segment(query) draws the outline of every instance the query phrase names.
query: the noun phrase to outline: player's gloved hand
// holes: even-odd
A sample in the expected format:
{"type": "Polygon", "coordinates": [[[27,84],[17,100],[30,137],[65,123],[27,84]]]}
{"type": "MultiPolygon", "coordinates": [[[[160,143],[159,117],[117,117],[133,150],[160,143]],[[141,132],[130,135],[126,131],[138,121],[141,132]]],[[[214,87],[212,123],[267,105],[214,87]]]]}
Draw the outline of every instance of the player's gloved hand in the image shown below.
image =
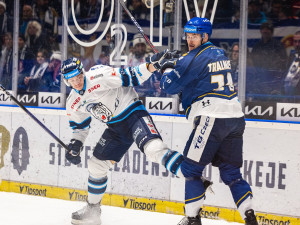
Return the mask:
{"type": "Polygon", "coordinates": [[[80,153],[83,149],[83,143],[80,141],[75,139],[71,139],[70,143],[68,145],[68,150],[66,152],[65,156],[68,161],[75,165],[79,164],[81,161],[80,153]]]}
{"type": "Polygon", "coordinates": [[[181,57],[181,51],[177,50],[172,50],[174,51],[169,51],[166,57],[166,59],[179,59],[177,58],[181,57]]]}
{"type": "Polygon", "coordinates": [[[146,60],[147,63],[151,63],[157,71],[158,70],[159,70],[164,62],[165,59],[171,59],[172,57],[171,51],[167,49],[163,51],[147,57],[146,60]]]}
{"type": "Polygon", "coordinates": [[[164,62],[159,71],[161,74],[164,74],[165,70],[168,69],[173,69],[175,67],[175,63],[177,59],[174,58],[174,59],[169,60],[164,62]]]}

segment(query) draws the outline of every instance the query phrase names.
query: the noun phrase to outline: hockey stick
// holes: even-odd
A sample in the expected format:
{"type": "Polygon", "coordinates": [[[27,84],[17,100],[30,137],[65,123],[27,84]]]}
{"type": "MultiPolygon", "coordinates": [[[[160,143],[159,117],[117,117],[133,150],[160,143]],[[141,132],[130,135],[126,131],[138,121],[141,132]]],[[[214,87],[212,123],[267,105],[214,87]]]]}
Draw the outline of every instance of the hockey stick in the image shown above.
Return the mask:
{"type": "Polygon", "coordinates": [[[60,144],[67,150],[69,150],[67,146],[55,135],[42,123],[29,111],[11,94],[0,84],[0,90],[2,91],[8,96],[23,110],[36,122],[49,134],[60,144]]]}
{"type": "Polygon", "coordinates": [[[141,33],[144,38],[149,46],[150,46],[154,53],[158,53],[157,49],[154,46],[138,23],[132,15],[124,3],[124,0],[119,0],[119,2],[122,6],[127,14],[135,25],[140,33],[141,33]]]}

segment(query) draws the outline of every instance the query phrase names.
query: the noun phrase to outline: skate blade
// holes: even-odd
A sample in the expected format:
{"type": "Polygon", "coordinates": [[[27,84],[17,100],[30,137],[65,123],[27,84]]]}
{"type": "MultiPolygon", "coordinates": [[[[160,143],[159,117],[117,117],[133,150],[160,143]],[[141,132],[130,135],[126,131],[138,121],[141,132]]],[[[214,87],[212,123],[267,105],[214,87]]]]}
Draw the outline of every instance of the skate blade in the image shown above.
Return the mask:
{"type": "Polygon", "coordinates": [[[72,219],[71,224],[74,225],[100,225],[102,224],[101,221],[87,220],[80,220],[72,219]]]}

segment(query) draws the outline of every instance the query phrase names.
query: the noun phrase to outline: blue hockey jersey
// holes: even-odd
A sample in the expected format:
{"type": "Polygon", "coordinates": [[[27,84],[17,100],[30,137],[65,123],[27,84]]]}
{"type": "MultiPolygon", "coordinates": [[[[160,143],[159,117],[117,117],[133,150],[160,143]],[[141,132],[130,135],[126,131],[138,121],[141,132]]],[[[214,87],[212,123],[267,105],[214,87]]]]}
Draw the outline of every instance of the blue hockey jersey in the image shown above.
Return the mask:
{"type": "Polygon", "coordinates": [[[204,115],[219,118],[228,118],[241,117],[244,115],[234,87],[231,75],[231,69],[230,60],[225,55],[223,50],[215,46],[210,42],[208,42],[185,54],[177,60],[174,69],[168,72],[165,72],[161,80],[161,87],[167,94],[176,94],[180,93],[183,107],[185,111],[186,116],[189,120],[199,115],[204,115]]]}

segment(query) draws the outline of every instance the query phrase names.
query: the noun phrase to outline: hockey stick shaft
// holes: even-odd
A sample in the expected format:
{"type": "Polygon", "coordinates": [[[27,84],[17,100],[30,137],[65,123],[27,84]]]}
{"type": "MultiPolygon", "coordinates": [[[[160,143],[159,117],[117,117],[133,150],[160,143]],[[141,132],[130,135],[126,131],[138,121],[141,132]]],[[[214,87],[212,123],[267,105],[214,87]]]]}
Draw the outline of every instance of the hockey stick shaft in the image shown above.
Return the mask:
{"type": "Polygon", "coordinates": [[[150,46],[154,53],[158,53],[157,49],[154,46],[147,36],[144,32],[140,25],[138,23],[132,15],[124,3],[124,0],[119,0],[120,5],[121,4],[125,11],[128,15],[132,21],[144,38],[149,46],[150,46]]]}
{"type": "Polygon", "coordinates": [[[60,144],[67,150],[68,150],[68,147],[54,134],[42,123],[29,111],[10,93],[0,84],[0,90],[2,91],[8,96],[24,111],[37,123],[49,134],[60,144]]]}

